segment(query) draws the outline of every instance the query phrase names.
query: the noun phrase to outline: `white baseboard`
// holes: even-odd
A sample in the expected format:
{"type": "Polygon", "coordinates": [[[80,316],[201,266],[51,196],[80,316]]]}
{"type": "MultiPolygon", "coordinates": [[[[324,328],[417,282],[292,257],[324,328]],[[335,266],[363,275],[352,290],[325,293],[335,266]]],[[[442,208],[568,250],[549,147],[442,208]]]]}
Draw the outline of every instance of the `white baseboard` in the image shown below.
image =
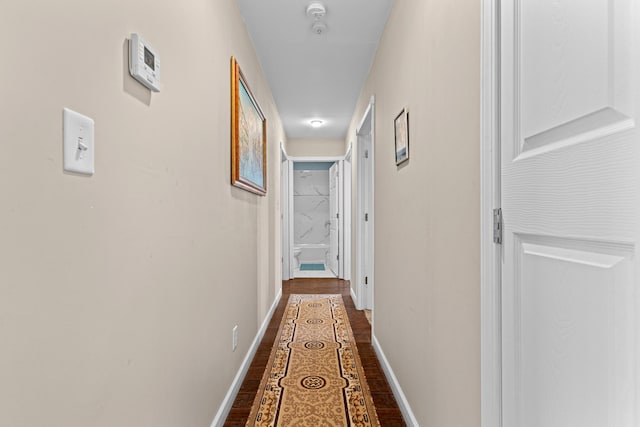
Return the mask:
{"type": "Polygon", "coordinates": [[[404,419],[408,426],[412,426],[419,427],[418,421],[412,411],[408,401],[405,396],[395,375],[378,341],[374,334],[372,337],[372,345],[378,357],[382,368],[389,383],[404,419]]]}
{"type": "Polygon", "coordinates": [[[281,288],[260,327],[227,393],[210,427],[219,427],[223,425],[230,411],[239,390],[253,359],[278,304],[282,296],[281,288]]]}
{"type": "Polygon", "coordinates": [[[350,294],[354,304],[357,310],[360,310],[360,305],[356,295],[353,289],[349,283],[350,289],[350,294]]]}

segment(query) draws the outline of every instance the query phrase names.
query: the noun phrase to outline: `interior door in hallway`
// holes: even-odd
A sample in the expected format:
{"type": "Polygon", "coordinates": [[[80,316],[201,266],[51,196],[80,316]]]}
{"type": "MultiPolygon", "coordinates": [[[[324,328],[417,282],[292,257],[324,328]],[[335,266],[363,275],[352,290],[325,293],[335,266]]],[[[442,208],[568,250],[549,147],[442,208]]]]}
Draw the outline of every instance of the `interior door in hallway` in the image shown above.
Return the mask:
{"type": "Polygon", "coordinates": [[[339,183],[339,170],[338,161],[329,168],[329,177],[330,181],[329,185],[330,189],[329,193],[330,195],[329,231],[330,237],[329,242],[330,246],[328,258],[328,267],[336,277],[340,277],[339,266],[339,257],[340,253],[339,248],[339,202],[340,198],[339,183]]]}
{"type": "Polygon", "coordinates": [[[359,258],[360,264],[361,295],[362,309],[373,309],[373,281],[374,277],[373,252],[373,236],[372,221],[374,212],[373,209],[373,172],[372,155],[373,149],[371,133],[364,135],[358,135],[359,146],[360,148],[359,165],[360,175],[359,179],[360,207],[360,216],[359,220],[360,226],[360,254],[359,258]]]}
{"type": "Polygon", "coordinates": [[[504,226],[502,286],[503,400],[503,427],[632,427],[640,425],[640,315],[637,247],[640,227],[640,170],[638,121],[640,80],[638,30],[640,8],[631,0],[591,0],[587,1],[517,0],[501,2],[501,121],[502,203],[504,226]]]}
{"type": "Polygon", "coordinates": [[[281,225],[282,269],[282,280],[289,280],[292,276],[291,270],[292,252],[290,228],[290,178],[292,166],[282,146],[281,151],[281,225]]]}

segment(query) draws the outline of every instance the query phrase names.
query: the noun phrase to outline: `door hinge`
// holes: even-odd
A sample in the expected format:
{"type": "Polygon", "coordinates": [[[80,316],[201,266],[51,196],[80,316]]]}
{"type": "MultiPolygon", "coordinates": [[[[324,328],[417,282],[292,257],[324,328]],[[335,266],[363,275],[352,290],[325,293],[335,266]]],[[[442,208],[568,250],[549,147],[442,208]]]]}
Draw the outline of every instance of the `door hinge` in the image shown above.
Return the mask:
{"type": "Polygon", "coordinates": [[[339,262],[339,253],[336,257],[336,258],[339,262]]]}
{"type": "Polygon", "coordinates": [[[368,222],[369,218],[369,217],[368,213],[365,213],[365,217],[364,218],[365,222],[368,222]]]}
{"type": "Polygon", "coordinates": [[[502,244],[503,232],[503,223],[502,212],[501,208],[493,209],[493,239],[494,243],[498,244],[502,244]]]}
{"type": "Polygon", "coordinates": [[[336,216],[337,219],[341,218],[340,217],[339,213],[337,213],[336,216]]]}
{"type": "Polygon", "coordinates": [[[368,285],[368,276],[365,276],[365,280],[364,281],[365,285],[368,285]]]}
{"type": "Polygon", "coordinates": [[[369,158],[369,150],[365,150],[364,154],[364,158],[367,159],[369,158]]]}

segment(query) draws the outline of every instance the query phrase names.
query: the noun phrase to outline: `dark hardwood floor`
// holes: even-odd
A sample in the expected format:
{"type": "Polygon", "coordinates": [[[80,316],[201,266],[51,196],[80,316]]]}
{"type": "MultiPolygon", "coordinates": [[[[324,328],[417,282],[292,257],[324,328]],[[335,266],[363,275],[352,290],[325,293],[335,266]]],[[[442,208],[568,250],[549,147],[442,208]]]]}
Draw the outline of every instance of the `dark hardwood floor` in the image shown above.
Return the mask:
{"type": "Polygon", "coordinates": [[[381,426],[405,426],[402,416],[371,343],[371,329],[363,311],[356,310],[350,295],[348,282],[337,279],[295,279],[283,282],[283,295],[272,318],[224,425],[228,427],[245,426],[263,374],[284,313],[284,310],[290,294],[342,294],[345,306],[354,335],[359,353],[374,402],[381,426]]]}

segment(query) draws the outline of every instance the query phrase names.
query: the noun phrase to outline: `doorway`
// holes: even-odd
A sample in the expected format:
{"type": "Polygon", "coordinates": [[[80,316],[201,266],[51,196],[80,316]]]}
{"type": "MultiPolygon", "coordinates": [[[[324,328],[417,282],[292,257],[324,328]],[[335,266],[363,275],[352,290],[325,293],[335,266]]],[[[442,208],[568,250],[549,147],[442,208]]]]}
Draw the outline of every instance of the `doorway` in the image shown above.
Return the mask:
{"type": "Polygon", "coordinates": [[[293,204],[293,224],[292,265],[293,277],[334,278],[339,276],[338,260],[340,251],[338,238],[340,232],[337,220],[339,213],[338,201],[340,197],[336,162],[326,161],[297,161],[293,160],[293,204]]]}
{"type": "Polygon", "coordinates": [[[344,185],[351,185],[350,177],[344,177],[344,157],[321,158],[317,157],[288,157],[286,166],[282,167],[288,171],[288,182],[282,188],[283,209],[287,205],[287,213],[283,215],[283,229],[288,229],[288,236],[283,236],[283,268],[288,268],[283,274],[283,280],[295,278],[345,278],[345,265],[350,265],[350,254],[345,254],[345,233],[350,231],[349,224],[345,224],[345,211],[349,211],[350,199],[345,201],[344,185]]]}

